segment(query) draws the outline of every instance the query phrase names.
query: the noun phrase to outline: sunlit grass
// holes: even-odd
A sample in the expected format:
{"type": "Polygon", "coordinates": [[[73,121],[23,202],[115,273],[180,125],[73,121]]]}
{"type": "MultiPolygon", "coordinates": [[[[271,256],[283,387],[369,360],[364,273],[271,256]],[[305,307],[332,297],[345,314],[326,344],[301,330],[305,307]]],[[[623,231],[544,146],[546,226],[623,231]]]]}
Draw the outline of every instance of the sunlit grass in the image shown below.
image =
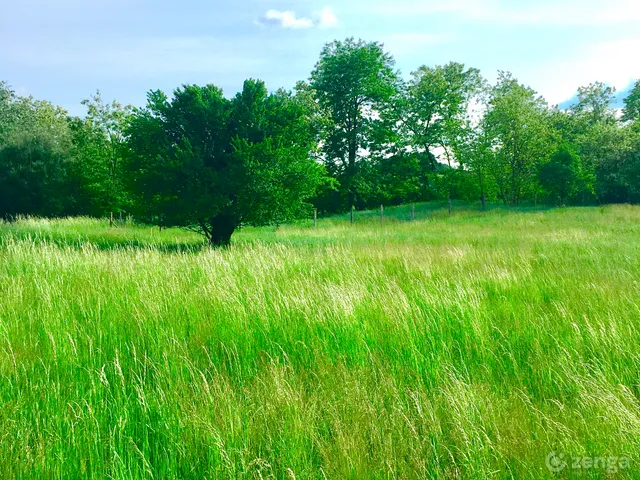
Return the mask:
{"type": "Polygon", "coordinates": [[[442,207],[425,205],[416,222],[407,222],[406,209],[390,210],[381,226],[375,212],[359,216],[353,226],[343,217],[284,227],[240,230],[229,249],[211,250],[189,232],[128,226],[109,228],[108,222],[87,219],[25,220],[0,229],[0,478],[552,478],[544,461],[549,452],[595,457],[629,456],[631,467],[612,474],[603,469],[565,470],[563,476],[633,476],[640,466],[640,208],[623,206],[599,208],[517,211],[499,208],[486,212],[459,209],[451,218],[442,207]]]}

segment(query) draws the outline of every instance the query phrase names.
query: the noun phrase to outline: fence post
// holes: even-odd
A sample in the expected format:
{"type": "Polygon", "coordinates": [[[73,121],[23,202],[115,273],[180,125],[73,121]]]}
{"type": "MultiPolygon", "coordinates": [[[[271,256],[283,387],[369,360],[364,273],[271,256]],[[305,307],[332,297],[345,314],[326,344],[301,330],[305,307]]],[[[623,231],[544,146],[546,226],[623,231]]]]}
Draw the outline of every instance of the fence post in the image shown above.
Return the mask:
{"type": "Polygon", "coordinates": [[[314,228],[317,227],[317,208],[314,208],[314,228]]]}
{"type": "Polygon", "coordinates": [[[384,211],[384,207],[382,204],[380,207],[380,220],[381,226],[383,223],[384,211]]]}
{"type": "Polygon", "coordinates": [[[110,227],[113,227],[113,220],[114,222],[113,216],[113,212],[110,212],[110,227]]]}
{"type": "Polygon", "coordinates": [[[353,204],[351,208],[350,219],[350,223],[353,224],[354,222],[354,207],[353,204]]]}
{"type": "Polygon", "coordinates": [[[414,221],[415,219],[415,203],[412,204],[411,215],[411,221],[414,221]]]}
{"type": "Polygon", "coordinates": [[[448,212],[450,216],[452,213],[452,200],[450,195],[449,194],[448,201],[448,212]]]}

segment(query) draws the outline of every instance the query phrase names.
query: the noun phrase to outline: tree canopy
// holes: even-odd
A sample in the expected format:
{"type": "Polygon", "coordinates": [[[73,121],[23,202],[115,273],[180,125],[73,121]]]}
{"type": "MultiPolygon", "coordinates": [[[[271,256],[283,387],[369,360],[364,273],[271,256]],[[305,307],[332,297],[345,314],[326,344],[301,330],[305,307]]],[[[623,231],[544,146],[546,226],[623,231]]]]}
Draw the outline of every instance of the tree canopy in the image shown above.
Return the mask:
{"type": "Polygon", "coordinates": [[[385,52],[382,44],[350,38],[344,41],[335,41],[326,45],[321,53],[320,58],[311,75],[310,85],[316,96],[318,103],[325,112],[329,120],[322,129],[323,157],[328,170],[341,184],[340,192],[342,196],[341,207],[354,205],[361,194],[363,178],[360,171],[368,151],[375,147],[374,138],[381,135],[386,126],[384,121],[389,109],[391,100],[398,91],[399,80],[394,68],[395,62],[392,56],[385,52]]]}
{"type": "Polygon", "coordinates": [[[181,226],[199,230],[214,245],[228,245],[232,234],[239,226],[286,222],[303,213],[321,180],[323,169],[309,155],[316,147],[304,102],[300,102],[292,95],[281,90],[269,95],[263,81],[247,80],[241,93],[231,100],[226,99],[219,88],[209,85],[202,87],[191,85],[176,89],[171,100],[161,91],[149,92],[147,107],[134,112],[126,132],[129,139],[128,171],[131,188],[147,216],[167,226],[181,226]]]}
{"type": "Polygon", "coordinates": [[[635,82],[634,87],[631,92],[624,100],[625,108],[624,106],[623,119],[625,121],[640,121],[640,80],[635,82]]]}
{"type": "Polygon", "coordinates": [[[507,72],[499,72],[496,83],[488,85],[478,69],[454,62],[441,65],[422,65],[405,79],[396,69],[394,58],[381,43],[349,38],[326,43],[308,80],[297,82],[293,91],[269,91],[261,80],[247,80],[238,94],[228,97],[216,85],[181,85],[170,96],[158,90],[149,91],[146,106],[136,109],[102,97],[99,91],[82,102],[87,112],[79,118],[48,102],[16,94],[6,82],[0,82],[0,216],[8,220],[20,215],[54,216],[85,215],[114,218],[114,214],[132,215],[140,222],[188,228],[203,234],[212,245],[228,245],[234,231],[245,225],[277,225],[310,215],[312,207],[324,214],[418,201],[459,199],[515,205],[536,201],[557,205],[640,201],[640,81],[625,99],[622,114],[614,108],[615,89],[599,81],[578,88],[576,101],[568,110],[548,105],[542,96],[507,72]]]}

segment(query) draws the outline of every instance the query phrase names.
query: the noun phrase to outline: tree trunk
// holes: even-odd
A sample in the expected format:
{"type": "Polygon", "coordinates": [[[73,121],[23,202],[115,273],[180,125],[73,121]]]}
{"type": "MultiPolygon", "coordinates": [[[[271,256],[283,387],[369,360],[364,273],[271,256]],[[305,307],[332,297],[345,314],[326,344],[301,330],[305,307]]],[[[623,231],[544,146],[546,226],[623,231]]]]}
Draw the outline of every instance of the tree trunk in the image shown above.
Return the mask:
{"type": "Polygon", "coordinates": [[[479,182],[481,197],[481,203],[482,211],[486,210],[485,209],[486,197],[484,188],[484,184],[482,172],[479,168],[478,172],[479,182]]]}
{"type": "Polygon", "coordinates": [[[356,193],[354,186],[354,178],[356,174],[356,167],[358,147],[357,136],[357,122],[354,120],[351,132],[349,132],[348,148],[347,171],[348,206],[352,206],[355,205],[356,193]]]}
{"type": "Polygon", "coordinates": [[[238,225],[238,223],[234,215],[224,213],[211,218],[207,221],[200,221],[201,228],[211,247],[226,247],[230,245],[231,237],[238,225]]]}
{"type": "Polygon", "coordinates": [[[355,170],[355,155],[352,156],[350,150],[349,157],[349,162],[347,184],[347,189],[348,205],[351,207],[355,205],[356,201],[356,193],[354,184],[355,170]]]}

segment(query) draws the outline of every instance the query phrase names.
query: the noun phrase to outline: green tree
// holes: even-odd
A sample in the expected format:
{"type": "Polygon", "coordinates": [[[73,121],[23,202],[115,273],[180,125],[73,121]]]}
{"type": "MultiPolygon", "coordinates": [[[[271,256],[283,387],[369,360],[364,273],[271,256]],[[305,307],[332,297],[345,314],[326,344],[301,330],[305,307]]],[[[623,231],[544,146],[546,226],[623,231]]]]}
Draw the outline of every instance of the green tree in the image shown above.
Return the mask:
{"type": "Polygon", "coordinates": [[[621,203],[633,201],[636,187],[633,180],[635,176],[635,153],[640,145],[639,136],[632,125],[622,127],[617,123],[605,123],[596,124],[580,137],[580,153],[583,163],[587,163],[595,178],[595,191],[600,202],[607,203],[621,203]]]}
{"type": "Polygon", "coordinates": [[[474,127],[469,126],[467,130],[466,141],[461,144],[460,160],[463,167],[473,175],[482,206],[483,211],[486,207],[486,201],[495,197],[496,188],[494,178],[491,174],[492,168],[497,168],[496,162],[497,154],[493,147],[492,140],[482,128],[482,122],[474,127]]]}
{"type": "Polygon", "coordinates": [[[18,215],[55,216],[64,214],[70,201],[67,188],[68,161],[71,142],[66,111],[48,102],[36,100],[31,97],[19,97],[14,94],[5,82],[0,87],[0,216],[8,218],[18,215]]]}
{"type": "Polygon", "coordinates": [[[538,96],[532,89],[521,84],[508,73],[500,72],[497,84],[491,90],[488,108],[482,127],[491,143],[491,148],[495,153],[488,169],[499,188],[500,196],[504,203],[518,204],[527,190],[532,190],[538,163],[543,162],[549,151],[551,142],[547,119],[547,105],[543,98],[538,96]]]}
{"type": "Polygon", "coordinates": [[[581,170],[580,159],[572,147],[567,144],[562,144],[551,158],[549,162],[542,164],[538,174],[541,185],[550,193],[559,199],[560,205],[564,206],[567,199],[577,191],[581,175],[581,170]]]}
{"type": "Polygon", "coordinates": [[[585,203],[585,197],[596,195],[600,202],[626,197],[628,188],[624,187],[620,170],[622,155],[630,148],[629,139],[624,130],[616,119],[616,113],[612,106],[614,99],[615,89],[607,86],[601,82],[596,82],[579,89],[577,102],[568,113],[571,120],[565,124],[570,127],[570,131],[565,130],[562,135],[563,139],[577,145],[577,152],[580,157],[582,165],[583,179],[579,188],[580,192],[581,203],[585,203]]]}
{"type": "Polygon", "coordinates": [[[625,105],[622,117],[623,121],[640,121],[640,79],[635,83],[634,87],[630,93],[624,100],[625,105]]]}
{"type": "Polygon", "coordinates": [[[12,128],[16,119],[13,109],[16,99],[15,93],[5,81],[0,81],[0,148],[6,141],[6,137],[12,128]]]}
{"type": "Polygon", "coordinates": [[[124,134],[128,117],[132,110],[132,106],[123,106],[115,100],[109,103],[103,101],[99,90],[93,95],[81,103],[87,107],[87,115],[81,123],[75,122],[74,129],[76,152],[76,157],[80,165],[79,174],[90,198],[94,206],[92,210],[99,215],[109,214],[112,224],[114,212],[122,212],[129,204],[124,186],[124,174],[122,162],[125,141],[124,134]]]}
{"type": "Polygon", "coordinates": [[[640,128],[631,131],[632,139],[632,147],[622,156],[622,171],[626,181],[625,182],[628,188],[628,197],[627,201],[635,203],[640,202],[640,128]]]}
{"type": "Polygon", "coordinates": [[[310,86],[314,91],[320,107],[325,110],[328,121],[322,130],[323,157],[329,173],[340,182],[340,190],[346,202],[342,207],[353,205],[367,180],[358,176],[362,172],[361,163],[368,157],[367,152],[384,144],[386,136],[391,134],[392,129],[389,121],[391,100],[398,92],[398,76],[394,69],[395,62],[379,43],[350,39],[343,41],[335,41],[325,46],[311,75],[310,86]]]}
{"type": "Polygon", "coordinates": [[[578,100],[571,108],[573,113],[584,118],[588,125],[593,125],[603,122],[615,123],[615,115],[611,107],[614,100],[615,88],[608,86],[601,82],[595,82],[587,86],[580,87],[578,90],[578,100]]]}
{"type": "MultiPolygon", "coordinates": [[[[467,124],[469,113],[469,104],[482,87],[483,83],[479,70],[472,68],[466,69],[463,64],[453,62],[443,66],[429,67],[423,66],[413,73],[405,91],[402,108],[402,125],[409,139],[408,143],[416,150],[421,149],[429,153],[435,147],[440,147],[447,151],[455,150],[455,146],[467,124]]],[[[431,166],[435,171],[435,165],[431,166]]]]}
{"type": "Polygon", "coordinates": [[[313,195],[323,176],[323,167],[310,156],[316,146],[305,103],[283,90],[269,95],[263,82],[251,80],[244,83],[243,91],[232,100],[227,100],[216,86],[185,86],[176,90],[171,101],[161,91],[149,92],[147,108],[135,111],[127,131],[129,150],[128,166],[132,189],[143,212],[152,218],[161,217],[162,224],[191,228],[206,236],[211,245],[220,246],[229,244],[233,232],[241,225],[261,225],[284,222],[300,215],[310,206],[305,201],[313,195]]]}
{"type": "Polygon", "coordinates": [[[400,125],[401,135],[412,150],[425,152],[426,157],[432,161],[428,166],[427,176],[433,176],[438,169],[434,149],[439,148],[443,153],[449,168],[444,169],[445,174],[446,194],[450,199],[457,174],[457,167],[461,165],[461,156],[465,151],[467,131],[470,127],[469,110],[471,101],[482,91],[483,83],[479,70],[472,68],[466,69],[463,64],[452,62],[443,66],[429,67],[423,66],[414,72],[403,93],[400,103],[401,120],[400,125]]]}

